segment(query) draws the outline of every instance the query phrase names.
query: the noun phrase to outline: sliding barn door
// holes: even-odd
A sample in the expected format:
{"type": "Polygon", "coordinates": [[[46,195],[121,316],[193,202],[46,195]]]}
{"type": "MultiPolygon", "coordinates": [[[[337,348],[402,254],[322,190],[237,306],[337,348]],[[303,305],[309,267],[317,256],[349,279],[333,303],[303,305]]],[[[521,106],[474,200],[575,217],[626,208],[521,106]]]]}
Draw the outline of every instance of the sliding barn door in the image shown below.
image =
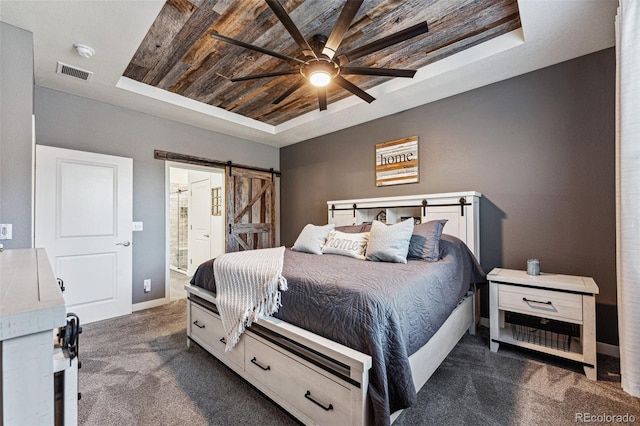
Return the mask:
{"type": "Polygon", "coordinates": [[[227,225],[226,252],[231,252],[274,247],[276,239],[276,201],[274,176],[270,173],[231,167],[227,167],[226,199],[227,203],[226,215],[227,225]]]}

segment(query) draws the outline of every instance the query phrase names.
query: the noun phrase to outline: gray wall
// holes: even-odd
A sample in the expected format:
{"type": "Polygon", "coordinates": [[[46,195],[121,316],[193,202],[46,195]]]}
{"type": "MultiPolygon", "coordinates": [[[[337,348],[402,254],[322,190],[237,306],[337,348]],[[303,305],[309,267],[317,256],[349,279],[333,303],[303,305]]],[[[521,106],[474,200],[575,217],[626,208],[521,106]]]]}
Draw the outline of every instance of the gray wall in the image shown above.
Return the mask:
{"type": "Polygon", "coordinates": [[[133,220],[144,222],[144,232],[133,232],[133,303],[141,302],[164,297],[165,281],[166,238],[165,219],[165,163],[153,158],[154,149],[158,149],[267,168],[279,169],[279,149],[181,124],[130,110],[40,87],[35,87],[36,140],[37,144],[133,158],[133,220]],[[152,279],[152,292],[143,294],[143,281],[146,277],[152,279]]]}
{"type": "Polygon", "coordinates": [[[32,170],[31,165],[32,159],[33,69],[33,40],[30,32],[0,22],[0,223],[13,224],[13,239],[0,241],[6,249],[27,248],[32,247],[32,170]]]}
{"type": "Polygon", "coordinates": [[[281,149],[281,169],[282,243],[290,246],[306,223],[326,224],[326,200],[471,190],[481,191],[481,264],[488,271],[497,266],[524,269],[528,257],[540,258],[542,271],[593,276],[600,288],[598,303],[598,340],[617,345],[616,305],[614,140],[615,134],[615,49],[608,49],[394,115],[281,149]],[[412,135],[419,135],[420,183],[380,188],[375,187],[374,164],[375,144],[412,135]]]}

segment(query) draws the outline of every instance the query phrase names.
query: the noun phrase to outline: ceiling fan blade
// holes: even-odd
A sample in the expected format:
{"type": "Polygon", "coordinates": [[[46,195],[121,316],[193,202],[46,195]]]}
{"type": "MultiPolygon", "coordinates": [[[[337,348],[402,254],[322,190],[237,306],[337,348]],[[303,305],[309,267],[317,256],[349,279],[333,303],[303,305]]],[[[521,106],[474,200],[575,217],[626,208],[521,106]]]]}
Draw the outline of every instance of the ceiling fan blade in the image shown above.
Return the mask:
{"type": "Polygon", "coordinates": [[[358,67],[341,67],[340,73],[344,75],[360,75],[377,76],[398,77],[402,77],[413,78],[417,70],[411,70],[388,68],[380,68],[358,67]]]}
{"type": "Polygon", "coordinates": [[[354,18],[361,6],[364,0],[348,0],[345,5],[321,53],[325,55],[330,59],[333,58],[352,22],[354,18]]]}
{"type": "Polygon", "coordinates": [[[319,106],[320,111],[326,110],[327,108],[327,92],[326,87],[322,87],[317,89],[319,106]]]}
{"type": "Polygon", "coordinates": [[[287,12],[278,0],[266,0],[266,2],[273,12],[302,50],[305,56],[312,56],[317,58],[317,56],[292,20],[287,12]]]}
{"type": "Polygon", "coordinates": [[[263,78],[274,77],[286,75],[299,74],[299,70],[287,70],[285,71],[275,72],[271,73],[259,74],[250,75],[242,77],[231,78],[230,81],[235,82],[244,81],[263,78]]]}
{"type": "Polygon", "coordinates": [[[297,82],[286,91],[271,103],[274,104],[278,104],[294,92],[300,88],[305,84],[306,80],[305,79],[301,79],[297,82]]]}
{"type": "Polygon", "coordinates": [[[338,75],[338,76],[334,77],[333,82],[346,90],[359,97],[368,103],[372,102],[376,99],[355,85],[338,75]]]}
{"type": "Polygon", "coordinates": [[[340,55],[338,57],[340,65],[344,65],[356,59],[382,49],[407,40],[428,32],[428,26],[426,21],[420,23],[365,45],[340,55]]]}
{"type": "Polygon", "coordinates": [[[225,36],[216,33],[212,33],[209,35],[213,38],[235,45],[248,49],[253,50],[265,54],[287,61],[294,61],[304,63],[302,60],[286,55],[275,52],[256,46],[225,36]]]}

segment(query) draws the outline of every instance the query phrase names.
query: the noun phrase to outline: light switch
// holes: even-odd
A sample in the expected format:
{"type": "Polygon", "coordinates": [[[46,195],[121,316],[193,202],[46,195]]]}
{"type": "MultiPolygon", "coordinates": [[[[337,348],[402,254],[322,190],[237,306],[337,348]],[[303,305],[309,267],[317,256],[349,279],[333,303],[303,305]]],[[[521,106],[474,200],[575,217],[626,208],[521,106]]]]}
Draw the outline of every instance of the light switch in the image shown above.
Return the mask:
{"type": "Polygon", "coordinates": [[[143,231],[143,222],[133,222],[132,225],[132,231],[143,231]]]}
{"type": "Polygon", "coordinates": [[[8,240],[12,239],[12,224],[0,224],[0,240],[8,240]]]}

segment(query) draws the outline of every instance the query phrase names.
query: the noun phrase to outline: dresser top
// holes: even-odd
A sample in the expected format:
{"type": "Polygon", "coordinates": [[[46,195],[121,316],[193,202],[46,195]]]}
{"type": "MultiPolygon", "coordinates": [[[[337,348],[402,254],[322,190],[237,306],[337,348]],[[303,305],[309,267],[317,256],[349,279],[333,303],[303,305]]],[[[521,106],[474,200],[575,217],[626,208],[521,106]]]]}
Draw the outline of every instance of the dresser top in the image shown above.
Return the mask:
{"type": "Polygon", "coordinates": [[[4,340],[55,328],[66,324],[66,313],[65,302],[44,249],[17,249],[0,252],[0,340],[4,340]]]}
{"type": "Polygon", "coordinates": [[[586,294],[599,294],[599,289],[593,278],[589,277],[556,274],[552,273],[542,273],[536,276],[527,274],[527,271],[499,268],[494,268],[487,276],[488,281],[507,283],[554,290],[561,290],[581,293],[586,294]]]}

